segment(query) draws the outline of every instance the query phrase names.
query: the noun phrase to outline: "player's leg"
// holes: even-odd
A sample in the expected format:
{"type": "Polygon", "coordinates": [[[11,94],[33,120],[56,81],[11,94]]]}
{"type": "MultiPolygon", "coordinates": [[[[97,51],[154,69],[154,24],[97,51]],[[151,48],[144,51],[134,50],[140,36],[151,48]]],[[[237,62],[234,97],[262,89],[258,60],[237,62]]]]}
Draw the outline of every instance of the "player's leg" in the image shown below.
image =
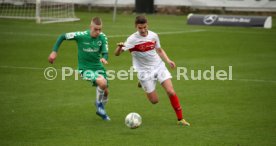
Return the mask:
{"type": "Polygon", "coordinates": [[[99,98],[100,102],[101,102],[105,105],[108,101],[108,96],[109,92],[108,87],[108,82],[104,77],[104,75],[101,76],[100,76],[96,79],[96,83],[100,89],[104,90],[103,96],[101,91],[101,96],[99,96],[99,98]]]}
{"type": "Polygon", "coordinates": [[[105,95],[106,92],[107,94],[107,82],[105,78],[101,75],[100,75],[96,78],[95,82],[97,86],[96,89],[96,101],[98,102],[102,102],[103,99],[105,95]]]}
{"type": "Polygon", "coordinates": [[[146,93],[147,97],[150,101],[152,104],[157,104],[159,100],[157,94],[155,90],[150,93],[146,93]]]}
{"type": "Polygon", "coordinates": [[[169,97],[170,97],[176,94],[175,92],[170,78],[168,79],[167,79],[161,83],[162,86],[166,92],[169,97]]]}
{"type": "Polygon", "coordinates": [[[173,87],[173,85],[171,79],[172,77],[170,73],[165,66],[161,66],[158,70],[157,79],[160,83],[166,92],[170,100],[172,106],[176,114],[178,120],[178,124],[188,125],[190,124],[183,119],[182,109],[180,104],[179,99],[173,87]]]}
{"type": "Polygon", "coordinates": [[[175,92],[172,84],[171,79],[168,79],[162,82],[162,86],[165,90],[170,100],[172,106],[176,114],[178,120],[177,124],[182,125],[189,126],[190,124],[183,119],[182,109],[180,103],[179,99],[175,92]]]}
{"type": "Polygon", "coordinates": [[[166,92],[170,100],[172,106],[175,111],[178,121],[179,120],[183,119],[182,110],[179,100],[173,88],[173,86],[171,80],[172,79],[167,79],[161,83],[162,86],[166,92]]]}
{"type": "Polygon", "coordinates": [[[102,71],[102,73],[103,75],[98,74],[98,72],[97,71],[89,70],[79,70],[79,72],[83,80],[87,80],[91,81],[92,85],[95,86],[96,86],[96,101],[95,103],[97,112],[95,113],[104,119],[105,120],[110,120],[110,119],[106,114],[104,107],[103,100],[106,99],[105,101],[107,101],[108,90],[107,87],[107,81],[104,77],[105,75],[105,71],[102,71]]]}
{"type": "Polygon", "coordinates": [[[100,116],[103,120],[110,120],[109,116],[107,115],[105,110],[104,105],[107,101],[108,94],[107,81],[102,75],[98,75],[96,78],[95,82],[97,86],[96,91],[96,106],[97,110],[96,114],[100,116]]]}
{"type": "Polygon", "coordinates": [[[106,88],[106,84],[103,77],[96,72],[92,70],[79,70],[80,75],[83,79],[84,80],[91,81],[92,85],[95,86],[96,86],[96,102],[101,102],[105,88],[106,88]]]}
{"type": "Polygon", "coordinates": [[[105,105],[108,101],[108,97],[109,91],[107,87],[104,91],[104,95],[102,101],[103,104],[105,105]]]}
{"type": "Polygon", "coordinates": [[[157,104],[159,101],[158,96],[155,90],[156,82],[153,80],[146,80],[148,81],[143,80],[145,81],[140,81],[140,82],[142,86],[142,87],[146,93],[146,95],[149,101],[153,104],[157,104]]]}
{"type": "Polygon", "coordinates": [[[152,78],[148,77],[148,78],[138,80],[140,81],[138,82],[142,85],[141,86],[145,92],[147,97],[152,104],[154,104],[158,103],[159,100],[157,94],[155,90],[156,82],[157,81],[152,78]]]}
{"type": "Polygon", "coordinates": [[[154,74],[155,74],[153,70],[145,70],[138,72],[138,80],[139,78],[138,86],[140,85],[145,92],[148,99],[152,104],[154,104],[158,103],[159,100],[157,94],[155,90],[156,84],[156,79],[154,78],[154,74]]]}

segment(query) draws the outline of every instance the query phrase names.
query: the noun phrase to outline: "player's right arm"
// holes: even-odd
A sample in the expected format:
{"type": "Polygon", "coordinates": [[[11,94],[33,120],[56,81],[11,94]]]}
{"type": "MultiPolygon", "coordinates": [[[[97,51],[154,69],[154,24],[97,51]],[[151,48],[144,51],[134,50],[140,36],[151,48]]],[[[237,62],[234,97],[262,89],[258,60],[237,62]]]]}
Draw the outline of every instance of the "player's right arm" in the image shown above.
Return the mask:
{"type": "Polygon", "coordinates": [[[117,44],[117,49],[116,47],[114,54],[116,55],[114,56],[118,56],[125,50],[121,49],[124,47],[124,43],[122,42],[118,43],[117,44]]]}
{"type": "Polygon", "coordinates": [[[48,59],[48,61],[52,64],[53,64],[55,59],[56,59],[58,50],[60,46],[64,40],[76,40],[80,34],[85,33],[83,32],[73,32],[69,33],[66,33],[59,36],[57,40],[52,49],[52,51],[49,56],[48,59]]]}
{"type": "Polygon", "coordinates": [[[52,49],[52,51],[49,56],[48,59],[48,60],[52,65],[57,56],[57,54],[59,47],[64,40],[66,39],[65,34],[63,34],[59,36],[55,44],[52,49]]]}
{"type": "Polygon", "coordinates": [[[121,42],[117,44],[117,48],[116,48],[114,53],[116,57],[117,56],[118,56],[125,51],[126,51],[134,47],[134,40],[132,36],[131,36],[125,41],[127,42],[122,43],[124,42],[121,42]]]}

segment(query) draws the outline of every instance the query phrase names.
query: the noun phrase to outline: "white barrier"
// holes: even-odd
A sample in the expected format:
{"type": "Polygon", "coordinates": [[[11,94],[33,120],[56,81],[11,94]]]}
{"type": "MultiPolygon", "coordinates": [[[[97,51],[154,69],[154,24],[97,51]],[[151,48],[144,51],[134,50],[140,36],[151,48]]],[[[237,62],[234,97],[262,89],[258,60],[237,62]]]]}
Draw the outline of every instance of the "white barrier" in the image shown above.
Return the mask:
{"type": "MultiPolygon", "coordinates": [[[[157,6],[184,6],[197,7],[210,8],[215,7],[224,8],[227,10],[240,10],[261,11],[276,11],[276,1],[274,0],[170,0],[172,1],[166,0],[155,0],[154,3],[157,6]]],[[[97,6],[114,6],[115,0],[74,0],[75,5],[76,4],[89,4],[97,6]]],[[[118,0],[118,6],[121,7],[129,6],[134,7],[135,5],[135,1],[137,0],[118,0]]],[[[47,1],[60,2],[70,2],[73,0],[49,0],[47,1]]],[[[35,0],[25,0],[29,2],[32,1],[36,2],[35,1],[35,0]]],[[[5,2],[12,1],[14,0],[4,0],[5,2]]],[[[0,1],[0,5],[2,1],[0,1]]]]}
{"type": "MultiPolygon", "coordinates": [[[[201,7],[207,7],[205,8],[212,7],[223,7],[227,9],[231,9],[242,10],[240,9],[248,10],[252,10],[259,11],[257,10],[266,11],[276,11],[276,1],[268,0],[217,0],[170,0],[172,1],[166,0],[155,0],[154,3],[157,6],[180,6],[201,7]]],[[[115,2],[115,0],[75,0],[74,2],[78,4],[89,4],[101,6],[113,6],[115,2]]],[[[118,0],[118,6],[134,6],[136,0],[118,0]]],[[[57,0],[55,1],[59,1],[61,0],[57,0]]],[[[67,0],[63,0],[61,1],[65,1],[67,0]]]]}

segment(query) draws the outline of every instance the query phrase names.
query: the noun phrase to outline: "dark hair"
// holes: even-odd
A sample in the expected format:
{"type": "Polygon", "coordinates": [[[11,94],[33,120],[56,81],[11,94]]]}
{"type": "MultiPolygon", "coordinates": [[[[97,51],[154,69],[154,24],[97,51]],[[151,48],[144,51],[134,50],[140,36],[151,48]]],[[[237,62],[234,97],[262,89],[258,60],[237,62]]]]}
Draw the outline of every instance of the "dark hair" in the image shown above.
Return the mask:
{"type": "Polygon", "coordinates": [[[94,23],[96,25],[101,25],[102,23],[101,18],[99,17],[96,17],[92,18],[91,24],[92,23],[94,23]]]}
{"type": "Polygon", "coordinates": [[[136,17],[135,21],[135,25],[139,24],[143,24],[147,23],[147,18],[145,16],[141,15],[140,15],[136,17]]]}

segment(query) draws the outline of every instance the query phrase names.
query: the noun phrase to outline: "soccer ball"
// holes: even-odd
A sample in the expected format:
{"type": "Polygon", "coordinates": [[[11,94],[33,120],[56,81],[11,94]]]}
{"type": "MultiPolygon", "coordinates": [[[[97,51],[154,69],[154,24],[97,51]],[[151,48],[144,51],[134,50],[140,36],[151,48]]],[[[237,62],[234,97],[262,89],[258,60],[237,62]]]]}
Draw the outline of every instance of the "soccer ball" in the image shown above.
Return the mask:
{"type": "Polygon", "coordinates": [[[132,129],[138,128],[142,123],[142,119],[140,115],[137,113],[133,112],[131,113],[130,113],[126,116],[125,121],[126,126],[132,129]]]}

